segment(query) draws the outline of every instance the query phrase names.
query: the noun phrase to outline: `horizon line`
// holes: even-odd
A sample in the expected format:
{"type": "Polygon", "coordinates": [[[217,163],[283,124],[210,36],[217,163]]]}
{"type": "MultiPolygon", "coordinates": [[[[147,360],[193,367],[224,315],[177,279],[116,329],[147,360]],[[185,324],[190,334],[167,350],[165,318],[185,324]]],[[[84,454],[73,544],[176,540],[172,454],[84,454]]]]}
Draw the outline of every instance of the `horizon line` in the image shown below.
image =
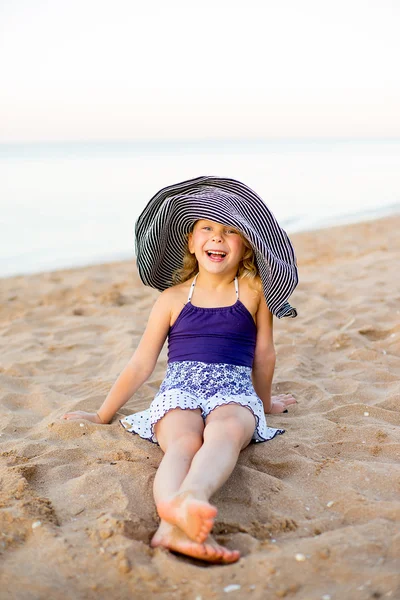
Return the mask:
{"type": "Polygon", "coordinates": [[[0,140],[0,146],[41,145],[78,144],[89,144],[93,145],[106,144],[152,144],[156,143],[165,144],[205,143],[218,143],[223,142],[227,143],[248,142],[257,143],[268,142],[325,141],[400,141],[400,136],[334,136],[328,135],[326,136],[271,136],[211,137],[169,137],[125,138],[91,138],[83,139],[79,138],[69,139],[52,139],[0,140]]]}

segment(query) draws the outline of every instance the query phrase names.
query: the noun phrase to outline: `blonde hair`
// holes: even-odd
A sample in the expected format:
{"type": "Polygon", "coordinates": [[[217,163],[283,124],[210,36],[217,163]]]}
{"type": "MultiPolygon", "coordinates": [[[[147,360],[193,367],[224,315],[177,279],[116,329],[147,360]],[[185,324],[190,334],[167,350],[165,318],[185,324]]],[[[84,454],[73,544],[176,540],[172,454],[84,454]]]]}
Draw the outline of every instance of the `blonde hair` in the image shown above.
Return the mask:
{"type": "MultiPolygon", "coordinates": [[[[173,284],[183,283],[196,275],[199,271],[198,262],[194,254],[190,253],[188,245],[189,236],[189,232],[186,236],[186,244],[185,253],[183,257],[183,262],[182,267],[178,269],[173,273],[172,278],[173,284]]],[[[254,252],[249,242],[243,235],[239,233],[244,243],[246,249],[243,257],[239,265],[237,276],[240,278],[246,277],[254,281],[259,275],[257,265],[256,265],[254,252]]]]}

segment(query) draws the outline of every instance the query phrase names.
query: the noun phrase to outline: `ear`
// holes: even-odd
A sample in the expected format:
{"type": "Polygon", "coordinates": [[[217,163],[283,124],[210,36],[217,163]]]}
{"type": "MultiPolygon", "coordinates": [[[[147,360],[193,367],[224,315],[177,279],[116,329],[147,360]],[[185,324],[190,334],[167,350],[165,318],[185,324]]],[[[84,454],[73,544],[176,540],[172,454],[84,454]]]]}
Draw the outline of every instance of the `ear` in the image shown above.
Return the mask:
{"type": "Polygon", "coordinates": [[[194,254],[193,238],[193,234],[191,231],[188,235],[188,248],[190,253],[193,254],[194,254]]]}

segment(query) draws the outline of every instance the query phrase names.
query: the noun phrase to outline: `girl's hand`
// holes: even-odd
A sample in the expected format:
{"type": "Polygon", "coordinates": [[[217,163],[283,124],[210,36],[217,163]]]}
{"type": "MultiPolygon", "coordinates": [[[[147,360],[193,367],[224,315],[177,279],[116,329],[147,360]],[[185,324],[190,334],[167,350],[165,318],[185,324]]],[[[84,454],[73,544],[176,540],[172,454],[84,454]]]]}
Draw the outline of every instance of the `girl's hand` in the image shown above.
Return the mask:
{"type": "Polygon", "coordinates": [[[82,420],[82,419],[90,421],[97,424],[106,424],[101,421],[101,420],[97,413],[91,413],[83,411],[73,411],[75,412],[65,413],[62,417],[62,419],[71,420],[82,420]]]}
{"type": "Polygon", "coordinates": [[[294,397],[290,394],[281,394],[276,396],[272,396],[271,401],[271,408],[269,412],[271,414],[277,414],[282,413],[286,411],[287,413],[287,406],[297,403],[294,397]]]}

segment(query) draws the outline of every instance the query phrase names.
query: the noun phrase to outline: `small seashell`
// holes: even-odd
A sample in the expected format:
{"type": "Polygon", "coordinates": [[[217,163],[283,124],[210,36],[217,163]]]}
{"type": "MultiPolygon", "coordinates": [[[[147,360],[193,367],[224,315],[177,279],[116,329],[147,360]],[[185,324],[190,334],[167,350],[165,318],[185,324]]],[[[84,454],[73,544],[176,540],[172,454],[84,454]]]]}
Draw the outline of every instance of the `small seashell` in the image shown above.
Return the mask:
{"type": "Polygon", "coordinates": [[[224,592],[228,593],[230,592],[239,590],[241,587],[240,585],[236,584],[232,584],[230,585],[229,585],[224,588],[223,589],[224,592]]]}
{"type": "Polygon", "coordinates": [[[331,595],[327,594],[324,594],[321,599],[322,600],[331,600],[331,595]]]}
{"type": "Polygon", "coordinates": [[[364,412],[364,416],[369,416],[369,412],[364,412]]]}
{"type": "Polygon", "coordinates": [[[329,508],[332,507],[334,505],[334,501],[330,501],[325,505],[329,508]]]}
{"type": "Polygon", "coordinates": [[[295,560],[299,562],[304,562],[306,560],[306,556],[305,555],[301,553],[297,553],[295,556],[295,560]]]}
{"type": "Polygon", "coordinates": [[[80,423],[80,427],[84,427],[84,424],[82,423],[80,423]]]}
{"type": "Polygon", "coordinates": [[[41,526],[42,525],[41,521],[38,520],[38,521],[33,522],[31,527],[33,528],[31,529],[36,529],[36,528],[41,526]]]}

